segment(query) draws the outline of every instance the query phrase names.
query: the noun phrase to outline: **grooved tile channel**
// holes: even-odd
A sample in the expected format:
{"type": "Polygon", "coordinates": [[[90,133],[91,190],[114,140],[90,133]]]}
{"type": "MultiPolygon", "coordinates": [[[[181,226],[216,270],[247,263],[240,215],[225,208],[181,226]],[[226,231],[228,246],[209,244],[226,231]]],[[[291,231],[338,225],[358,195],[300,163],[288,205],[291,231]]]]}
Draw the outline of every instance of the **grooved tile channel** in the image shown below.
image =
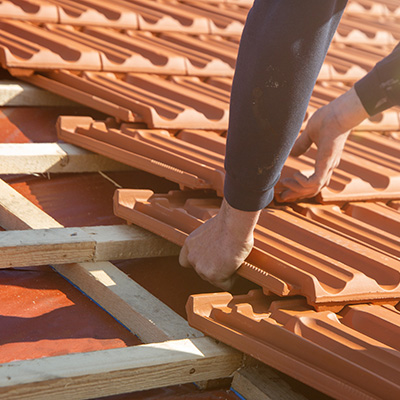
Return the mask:
{"type": "Polygon", "coordinates": [[[400,374],[398,366],[400,361],[398,337],[400,333],[400,312],[391,306],[361,305],[346,306],[338,315],[330,311],[316,312],[306,305],[302,298],[290,298],[281,300],[263,295],[261,291],[251,291],[248,295],[233,296],[228,293],[217,293],[191,296],[187,304],[188,321],[191,325],[211,336],[240,350],[340,400],[355,399],[378,399],[397,400],[400,395],[400,374]]]}
{"type": "MultiPolygon", "coordinates": [[[[137,129],[124,123],[120,128],[109,127],[103,122],[95,122],[90,118],[62,117],[58,123],[58,134],[61,139],[118,160],[161,176],[192,189],[215,189],[218,195],[223,195],[225,138],[213,131],[189,130],[182,130],[174,136],[167,131],[137,129]]],[[[398,161],[400,157],[400,149],[396,141],[375,133],[363,132],[354,132],[347,141],[341,162],[333,174],[330,184],[321,191],[317,198],[320,203],[330,202],[381,199],[389,200],[400,198],[400,167],[398,161]]],[[[289,157],[282,172],[282,179],[290,177],[298,170],[307,176],[313,172],[316,153],[316,149],[312,149],[300,158],[289,157]]],[[[281,187],[278,182],[276,193],[278,200],[281,187]]]]}
{"type": "Polygon", "coordinates": [[[342,210],[336,205],[319,205],[302,203],[292,206],[295,210],[310,218],[353,238],[355,240],[379,250],[386,254],[394,257],[400,260],[400,239],[398,235],[400,231],[400,212],[390,207],[383,203],[359,203],[347,203],[342,210]]]}
{"type": "MultiPolygon", "coordinates": [[[[397,303],[400,298],[400,260],[392,257],[318,222],[313,221],[287,208],[285,209],[263,209],[254,233],[254,247],[247,260],[251,265],[244,265],[238,270],[239,274],[263,287],[266,292],[270,291],[281,296],[300,294],[306,296],[308,303],[320,310],[327,309],[338,310],[347,303],[376,302],[386,302],[397,303]]],[[[155,195],[150,191],[118,189],[114,197],[114,212],[118,216],[153,232],[179,245],[183,245],[185,237],[203,222],[215,215],[218,211],[221,200],[204,192],[171,192],[167,195],[155,195]]]]}

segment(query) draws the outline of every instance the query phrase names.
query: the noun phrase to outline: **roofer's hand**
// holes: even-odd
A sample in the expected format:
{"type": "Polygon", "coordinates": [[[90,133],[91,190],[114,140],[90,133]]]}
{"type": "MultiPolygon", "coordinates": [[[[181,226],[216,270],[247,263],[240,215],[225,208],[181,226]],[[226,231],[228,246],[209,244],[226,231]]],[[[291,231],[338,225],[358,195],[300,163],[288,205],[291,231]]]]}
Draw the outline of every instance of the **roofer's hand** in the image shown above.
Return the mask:
{"type": "Polygon", "coordinates": [[[293,156],[298,156],[306,152],[313,143],[315,143],[317,150],[314,173],[311,176],[307,177],[299,172],[295,173],[293,177],[284,179],[279,183],[280,187],[280,192],[277,196],[278,201],[293,201],[314,196],[319,193],[322,188],[329,184],[334,168],[338,166],[345,143],[351,129],[356,126],[369,116],[368,115],[358,97],[353,87],[347,92],[327,105],[319,109],[310,119],[305,129],[294,144],[291,154],[293,156]]]}
{"type": "Polygon", "coordinates": [[[234,282],[234,274],[249,254],[253,245],[253,231],[258,219],[260,212],[248,212],[239,210],[232,208],[224,199],[221,208],[218,214],[191,233],[191,234],[186,240],[180,254],[179,259],[180,264],[184,267],[193,267],[200,277],[225,290],[229,290],[232,286],[234,282]]]}

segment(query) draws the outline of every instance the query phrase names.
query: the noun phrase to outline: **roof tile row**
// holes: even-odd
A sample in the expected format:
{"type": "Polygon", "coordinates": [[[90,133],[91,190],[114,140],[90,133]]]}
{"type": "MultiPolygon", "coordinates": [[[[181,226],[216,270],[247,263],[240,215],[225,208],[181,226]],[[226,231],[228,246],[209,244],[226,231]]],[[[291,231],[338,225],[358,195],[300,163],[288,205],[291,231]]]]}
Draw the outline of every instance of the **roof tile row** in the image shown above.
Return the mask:
{"type": "MultiPolygon", "coordinates": [[[[231,79],[216,77],[206,78],[174,76],[159,76],[143,74],[121,74],[98,72],[76,72],[64,70],[59,71],[55,70],[44,73],[36,73],[30,76],[20,77],[31,83],[65,97],[113,116],[123,121],[145,122],[149,128],[192,129],[209,129],[226,130],[228,126],[228,119],[231,79]]],[[[327,83],[321,83],[315,87],[305,118],[305,124],[316,109],[332,100],[349,89],[343,84],[327,83]]],[[[400,108],[398,107],[378,115],[364,122],[360,127],[365,130],[398,130],[400,126],[400,108]]]]}
{"type": "MultiPolygon", "coordinates": [[[[254,233],[254,247],[245,264],[237,271],[240,275],[263,287],[266,293],[272,292],[281,296],[300,294],[307,298],[308,303],[320,310],[324,309],[339,310],[348,302],[355,303],[368,302],[396,304],[400,298],[400,259],[378,250],[341,230],[332,229],[332,225],[324,225],[287,208],[285,209],[263,209],[254,233]]],[[[114,212],[118,216],[162,236],[178,245],[182,245],[186,236],[202,223],[218,213],[221,200],[204,192],[171,192],[167,195],[155,195],[150,191],[121,189],[116,192],[114,199],[114,212]]],[[[386,235],[385,223],[382,230],[376,234],[371,230],[362,233],[371,238],[371,242],[379,242],[380,236],[386,237],[387,242],[393,241],[393,234],[386,235]]],[[[363,225],[354,217],[352,223],[359,231],[363,231],[363,225]]]]}
{"type": "Polygon", "coordinates": [[[0,15],[4,18],[8,18],[46,22],[56,22],[64,24],[83,25],[98,25],[119,28],[139,29],[162,32],[170,30],[194,33],[233,34],[239,35],[242,31],[248,8],[244,8],[235,4],[224,3],[218,4],[203,4],[203,2],[181,2],[174,0],[157,0],[153,1],[139,0],[115,0],[111,2],[104,0],[50,0],[46,1],[34,0],[2,0],[0,4],[0,15]]]}
{"type": "MultiPolygon", "coordinates": [[[[273,293],[287,298],[266,297],[259,291],[237,298],[224,294],[196,296],[188,304],[189,321],[196,327],[338,398],[399,398],[399,313],[390,304],[400,306],[400,243],[398,237],[400,218],[400,199],[399,142],[372,133],[356,133],[349,139],[340,166],[317,200],[324,202],[383,199],[389,203],[350,203],[342,206],[302,204],[264,210],[255,231],[255,248],[237,273],[263,287],[265,295],[273,293]],[[303,295],[314,309],[303,300],[289,295],[303,295]],[[357,304],[365,302],[384,305],[357,304]]],[[[35,69],[62,69],[24,77],[31,82],[116,117],[119,121],[138,122],[130,125],[112,121],[96,122],[89,118],[62,118],[59,122],[59,135],[63,139],[180,183],[182,188],[213,189],[222,196],[225,138],[218,132],[195,131],[190,129],[227,130],[230,85],[232,76],[240,33],[250,4],[248,0],[210,0],[206,1],[146,0],[82,0],[8,0],[0,2],[0,16],[37,23],[1,19],[1,63],[16,74],[28,75],[35,69]],[[177,132],[142,129],[146,126],[152,128],[185,129],[177,132]],[[200,74],[205,78],[176,76],[200,74]],[[142,72],[152,72],[163,76],[147,75],[142,72]]],[[[319,78],[330,80],[316,85],[308,111],[307,120],[315,109],[329,102],[348,89],[344,81],[352,82],[360,78],[388,53],[400,34],[396,25],[399,6],[397,0],[382,0],[379,4],[368,0],[351,0],[348,7],[353,16],[343,18],[319,78]],[[383,22],[374,17],[355,17],[359,10],[372,15],[390,15],[383,22]]],[[[180,244],[191,231],[218,212],[221,200],[211,191],[187,191],[156,195],[149,191],[118,190],[114,200],[115,214],[180,244]]],[[[363,126],[369,129],[400,129],[399,109],[381,115],[363,126]]],[[[313,149],[301,158],[288,160],[282,176],[299,170],[307,175],[313,170],[315,153],[313,149]]]]}
{"type": "Polygon", "coordinates": [[[397,0],[378,0],[380,1],[372,0],[350,0],[346,9],[346,13],[354,14],[364,16],[368,15],[375,16],[396,17],[400,17],[400,6],[397,0]]]}
{"type": "MultiPolygon", "coordinates": [[[[212,35],[193,36],[181,33],[168,33],[156,34],[148,32],[131,30],[122,32],[109,28],[92,26],[80,28],[63,24],[48,24],[41,26],[30,22],[5,19],[0,21],[1,34],[0,39],[0,60],[4,68],[15,68],[35,70],[63,69],[96,70],[130,72],[146,72],[168,74],[211,75],[233,76],[239,40],[237,36],[228,38],[212,35]]],[[[331,47],[318,79],[349,81],[355,81],[372,69],[376,62],[389,53],[389,48],[369,45],[350,45],[336,44],[331,47]]]]}
{"type": "Polygon", "coordinates": [[[329,311],[317,312],[306,305],[302,298],[290,298],[281,300],[263,295],[261,291],[251,291],[248,295],[233,296],[228,293],[217,293],[191,296],[187,304],[187,311],[190,324],[208,334],[247,353],[260,360],[316,388],[337,399],[397,399],[400,395],[400,372],[398,367],[400,360],[398,337],[400,333],[400,312],[391,306],[361,305],[348,306],[338,314],[329,311]]]}
{"type": "MultiPolygon", "coordinates": [[[[62,117],[58,124],[58,135],[63,140],[126,163],[136,168],[140,168],[178,183],[183,187],[194,189],[214,189],[221,197],[223,193],[225,138],[213,131],[185,130],[178,132],[175,136],[166,131],[137,129],[126,124],[122,125],[120,129],[114,126],[109,127],[103,122],[96,122],[90,118],[62,117]]],[[[317,197],[318,202],[382,199],[390,200],[400,197],[400,167],[398,161],[400,154],[398,142],[378,134],[365,132],[354,132],[346,144],[341,162],[333,174],[329,185],[323,189],[317,197]]],[[[299,158],[289,157],[282,172],[282,179],[292,176],[294,172],[299,171],[307,176],[313,172],[317,149],[313,148],[299,158]]],[[[275,189],[279,198],[280,185],[275,189]]]]}
{"type": "Polygon", "coordinates": [[[389,20],[387,18],[384,20],[380,20],[375,16],[368,18],[365,14],[361,17],[346,15],[342,18],[336,33],[333,39],[334,42],[347,43],[349,44],[360,43],[382,45],[396,45],[400,39],[400,31],[397,19],[389,20]]]}

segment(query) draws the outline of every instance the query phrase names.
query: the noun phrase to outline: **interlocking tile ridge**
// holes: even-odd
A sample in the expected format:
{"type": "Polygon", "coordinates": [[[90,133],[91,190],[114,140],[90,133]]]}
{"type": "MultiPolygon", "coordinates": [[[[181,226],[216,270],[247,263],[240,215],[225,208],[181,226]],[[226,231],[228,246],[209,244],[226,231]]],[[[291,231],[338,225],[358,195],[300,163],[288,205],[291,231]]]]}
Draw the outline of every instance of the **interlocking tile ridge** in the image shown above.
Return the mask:
{"type": "MultiPolygon", "coordinates": [[[[288,295],[301,294],[306,297],[308,302],[319,310],[326,308],[337,310],[349,302],[358,303],[369,301],[380,303],[385,302],[395,304],[400,297],[400,260],[385,254],[335,230],[301,215],[287,209],[267,209],[262,212],[254,233],[254,247],[247,261],[258,269],[254,271],[247,266],[239,269],[238,273],[263,287],[266,292],[271,291],[281,296],[288,295]]],[[[204,221],[217,214],[221,200],[206,193],[198,192],[172,192],[167,195],[155,195],[151,192],[147,191],[121,189],[116,192],[114,199],[114,211],[116,215],[156,233],[181,246],[186,236],[204,221]]]]}
{"type": "Polygon", "coordinates": [[[186,305],[189,323],[207,334],[232,346],[338,399],[396,399],[400,393],[398,364],[400,355],[397,338],[400,325],[400,313],[393,308],[373,305],[348,306],[339,315],[329,311],[317,312],[309,308],[301,298],[289,298],[282,300],[262,295],[261,291],[252,291],[247,295],[233,296],[228,293],[217,293],[191,296],[186,305]]]}

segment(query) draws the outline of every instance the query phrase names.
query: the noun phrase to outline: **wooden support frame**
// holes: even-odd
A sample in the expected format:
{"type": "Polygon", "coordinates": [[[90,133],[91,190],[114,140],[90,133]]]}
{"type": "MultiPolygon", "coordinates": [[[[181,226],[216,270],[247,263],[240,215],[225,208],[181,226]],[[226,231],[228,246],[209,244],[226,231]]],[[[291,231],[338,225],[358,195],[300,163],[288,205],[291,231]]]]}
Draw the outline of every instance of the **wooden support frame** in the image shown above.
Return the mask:
{"type": "MultiPolygon", "coordinates": [[[[29,399],[66,398],[83,399],[147,389],[202,380],[221,378],[229,376],[242,364],[242,354],[222,344],[218,344],[195,329],[189,327],[185,320],[118,269],[111,262],[90,262],[86,263],[62,264],[53,265],[54,269],[64,276],[134,333],[140,337],[143,342],[152,344],[133,347],[15,362],[1,365],[0,372],[0,399],[29,399]]],[[[29,201],[0,179],[0,224],[7,229],[38,230],[48,229],[69,234],[68,230],[29,201]]],[[[160,254],[160,246],[153,246],[156,252],[152,255],[160,254]]],[[[114,243],[114,252],[121,246],[114,243]]],[[[88,228],[87,233],[91,230],[96,232],[96,228],[88,228]]]]}
{"type": "MultiPolygon", "coordinates": [[[[294,391],[292,386],[295,379],[280,374],[272,368],[259,362],[249,357],[246,361],[246,365],[234,373],[232,384],[232,389],[246,400],[275,400],[279,399],[286,400],[308,400],[302,393],[294,391]]],[[[321,400],[328,400],[328,396],[315,390],[310,388],[310,392],[314,394],[313,398],[317,398],[321,400]]],[[[305,386],[302,382],[296,382],[300,385],[305,386]]]]}
{"type": "Polygon", "coordinates": [[[0,232],[0,268],[31,266],[48,264],[73,263],[96,261],[121,260],[136,258],[178,255],[179,247],[137,226],[117,225],[115,226],[103,226],[76,228],[58,228],[27,230],[17,230],[0,232]]]}
{"type": "MultiPolygon", "coordinates": [[[[69,280],[134,333],[145,343],[152,342],[203,336],[200,332],[190,327],[185,320],[131,279],[110,262],[93,262],[89,263],[61,264],[53,264],[54,269],[69,280]]],[[[16,229],[20,230],[35,229],[62,228],[60,224],[0,179],[0,226],[9,230],[16,229]]],[[[161,250],[157,248],[155,255],[161,250]]]]}
{"type": "Polygon", "coordinates": [[[187,339],[140,345],[128,348],[106,350],[88,353],[78,353],[62,356],[14,362],[2,365],[0,369],[0,399],[19,400],[87,399],[172,385],[192,382],[196,380],[202,380],[220,378],[231,375],[241,365],[242,357],[241,353],[221,344],[218,344],[209,338],[204,337],[195,339],[187,339]]]}
{"type": "Polygon", "coordinates": [[[71,144],[63,143],[0,143],[0,174],[29,174],[52,173],[88,172],[107,171],[118,171],[133,170],[133,168],[95,153],[80,148],[71,144]]]}
{"type": "MultiPolygon", "coordinates": [[[[95,249],[94,256],[90,245],[91,262],[67,263],[53,265],[54,269],[69,280],[134,333],[146,344],[132,347],[14,362],[0,365],[0,399],[14,400],[27,399],[85,399],[198,381],[206,381],[234,375],[233,388],[248,399],[281,398],[299,400],[303,398],[287,386],[276,385],[276,376],[265,375],[260,371],[267,366],[239,368],[243,365],[243,354],[205,336],[200,332],[188,326],[187,322],[163,303],[109,262],[98,260],[157,256],[177,253],[177,248],[164,240],[137,227],[115,226],[106,228],[109,233],[104,237],[104,227],[83,228],[82,235],[95,237],[95,249]]],[[[33,173],[86,172],[123,170],[132,168],[68,144],[59,143],[30,144],[0,144],[0,174],[33,173]]],[[[18,237],[24,229],[25,239],[35,245],[32,235],[36,236],[40,231],[58,235],[68,234],[68,230],[5,183],[0,180],[0,224],[7,229],[20,230],[18,237]]],[[[52,106],[77,105],[73,102],[26,83],[2,81],[0,85],[0,105],[15,106],[52,106]]],[[[43,245],[51,245],[51,241],[43,240],[43,245]]],[[[72,249],[80,241],[72,242],[72,249]]],[[[56,252],[61,250],[56,246],[56,252]]]]}

